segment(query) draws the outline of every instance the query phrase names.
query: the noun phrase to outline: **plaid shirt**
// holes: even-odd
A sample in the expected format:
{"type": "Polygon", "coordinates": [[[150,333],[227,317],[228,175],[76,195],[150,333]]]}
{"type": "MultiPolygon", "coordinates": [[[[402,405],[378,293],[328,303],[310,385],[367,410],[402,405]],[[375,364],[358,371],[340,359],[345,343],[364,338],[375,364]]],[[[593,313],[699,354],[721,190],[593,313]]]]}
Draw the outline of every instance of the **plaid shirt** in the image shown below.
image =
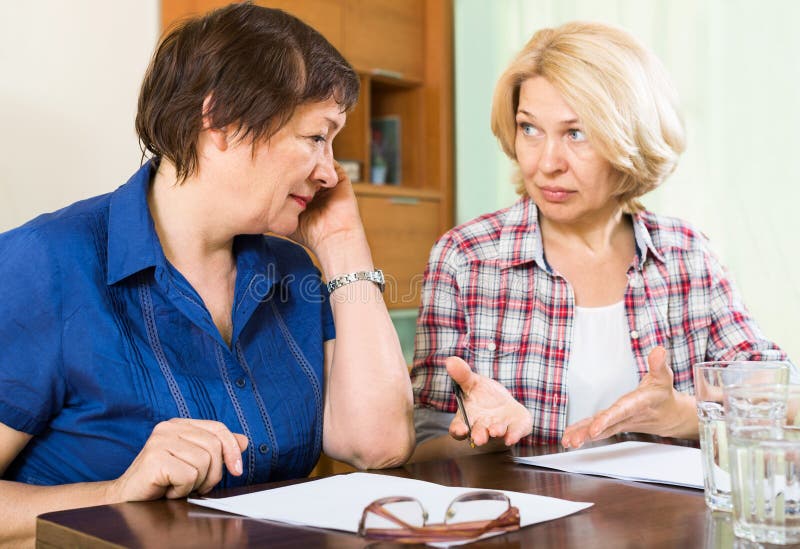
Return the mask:
{"type": "MultiPolygon", "coordinates": [[[[444,362],[449,355],[462,356],[480,374],[496,379],[533,413],[534,433],[520,442],[525,445],[558,442],[566,426],[567,410],[566,366],[569,362],[575,300],[570,283],[549,266],[545,258],[535,204],[526,196],[510,207],[475,219],[448,232],[433,246],[427,267],[417,330],[412,379],[416,405],[444,412],[455,412],[456,406],[444,362]]],[[[725,269],[708,248],[706,237],[681,221],[644,212],[632,217],[637,253],[627,273],[628,282],[624,297],[631,346],[641,378],[647,371],[646,355],[658,344],[668,349],[676,390],[693,393],[692,364],[708,360],[786,360],[786,354],[764,337],[747,311],[725,269]]]]}

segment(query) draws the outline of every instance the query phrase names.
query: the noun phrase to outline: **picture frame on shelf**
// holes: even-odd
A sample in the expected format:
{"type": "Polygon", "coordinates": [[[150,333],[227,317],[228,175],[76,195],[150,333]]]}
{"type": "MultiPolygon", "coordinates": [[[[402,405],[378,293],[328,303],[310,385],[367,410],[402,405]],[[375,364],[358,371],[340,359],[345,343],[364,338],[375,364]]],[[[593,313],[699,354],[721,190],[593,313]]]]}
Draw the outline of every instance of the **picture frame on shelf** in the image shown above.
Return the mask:
{"type": "Polygon", "coordinates": [[[371,118],[371,135],[370,158],[371,162],[370,181],[374,184],[383,184],[398,185],[401,180],[401,160],[400,141],[401,137],[400,118],[396,116],[384,116],[371,118]]]}
{"type": "Polygon", "coordinates": [[[351,182],[358,182],[362,181],[361,168],[361,163],[356,160],[344,159],[337,159],[337,161],[343,169],[347,175],[351,182]]]}

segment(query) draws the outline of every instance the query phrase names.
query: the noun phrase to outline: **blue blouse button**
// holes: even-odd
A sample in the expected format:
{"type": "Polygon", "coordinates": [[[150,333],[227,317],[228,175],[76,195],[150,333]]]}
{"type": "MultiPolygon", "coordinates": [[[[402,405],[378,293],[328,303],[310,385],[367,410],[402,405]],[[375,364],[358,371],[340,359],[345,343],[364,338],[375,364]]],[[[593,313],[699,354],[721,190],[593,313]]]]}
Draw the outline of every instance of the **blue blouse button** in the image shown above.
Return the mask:
{"type": "Polygon", "coordinates": [[[240,388],[240,389],[245,387],[246,385],[246,381],[245,379],[240,377],[241,378],[236,379],[235,382],[236,387],[240,388]]]}
{"type": "Polygon", "coordinates": [[[261,454],[266,454],[269,450],[269,448],[267,444],[263,443],[259,445],[258,449],[261,454]]]}

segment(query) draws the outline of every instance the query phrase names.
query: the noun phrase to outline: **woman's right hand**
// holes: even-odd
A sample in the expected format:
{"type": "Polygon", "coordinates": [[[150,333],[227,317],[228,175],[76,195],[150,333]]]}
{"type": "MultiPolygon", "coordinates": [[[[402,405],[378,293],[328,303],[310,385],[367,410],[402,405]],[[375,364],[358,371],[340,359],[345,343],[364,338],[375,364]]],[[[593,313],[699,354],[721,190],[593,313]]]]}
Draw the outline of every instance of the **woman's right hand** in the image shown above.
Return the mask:
{"type": "Polygon", "coordinates": [[[332,166],[336,183],[332,185],[324,185],[317,193],[304,212],[299,215],[298,229],[289,237],[317,253],[325,247],[327,240],[338,241],[341,237],[348,238],[353,234],[363,235],[363,227],[358,210],[358,206],[352,184],[343,168],[335,160],[332,166]]]}
{"type": "MultiPolygon", "coordinates": [[[[531,433],[533,428],[533,420],[530,411],[517,401],[505,387],[495,380],[473,372],[465,361],[457,357],[449,357],[446,361],[446,367],[449,375],[461,388],[464,394],[464,403],[471,425],[471,438],[476,446],[484,445],[493,438],[502,438],[506,446],[512,445],[531,433]]],[[[461,415],[457,413],[450,426],[449,431],[452,437],[460,440],[468,437],[468,428],[461,415]]]]}
{"type": "Polygon", "coordinates": [[[194,491],[204,495],[221,481],[223,464],[235,476],[241,475],[243,470],[241,453],[247,448],[248,442],[244,435],[232,433],[224,424],[215,421],[175,418],[156,425],[142,450],[122,476],[111,482],[110,488],[114,501],[144,501],[166,497],[171,499],[184,497],[194,491]]]}

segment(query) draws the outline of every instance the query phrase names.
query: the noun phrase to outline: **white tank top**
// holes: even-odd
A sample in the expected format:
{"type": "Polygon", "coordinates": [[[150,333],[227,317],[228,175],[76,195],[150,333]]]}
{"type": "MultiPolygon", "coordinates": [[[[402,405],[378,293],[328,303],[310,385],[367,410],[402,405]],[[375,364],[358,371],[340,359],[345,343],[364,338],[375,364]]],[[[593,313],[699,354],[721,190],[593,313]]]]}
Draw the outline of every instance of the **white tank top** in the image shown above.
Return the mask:
{"type": "Polygon", "coordinates": [[[631,347],[629,332],[624,303],[620,302],[607,306],[589,308],[576,306],[574,310],[573,336],[567,374],[567,425],[591,416],[613,404],[618,398],[636,388],[639,383],[638,368],[631,347]]]}

